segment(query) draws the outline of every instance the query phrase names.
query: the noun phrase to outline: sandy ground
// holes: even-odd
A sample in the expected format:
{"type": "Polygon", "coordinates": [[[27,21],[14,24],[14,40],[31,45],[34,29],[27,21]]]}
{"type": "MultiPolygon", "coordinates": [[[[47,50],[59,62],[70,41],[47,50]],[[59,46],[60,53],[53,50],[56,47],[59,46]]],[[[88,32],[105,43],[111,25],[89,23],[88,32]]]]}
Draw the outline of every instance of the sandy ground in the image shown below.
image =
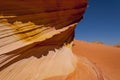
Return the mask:
{"type": "Polygon", "coordinates": [[[98,66],[102,71],[104,73],[111,79],[109,80],[120,80],[120,48],[115,47],[107,45],[94,43],[91,43],[83,41],[75,40],[74,42],[73,51],[76,55],[81,56],[81,55],[86,57],[98,66]]]}

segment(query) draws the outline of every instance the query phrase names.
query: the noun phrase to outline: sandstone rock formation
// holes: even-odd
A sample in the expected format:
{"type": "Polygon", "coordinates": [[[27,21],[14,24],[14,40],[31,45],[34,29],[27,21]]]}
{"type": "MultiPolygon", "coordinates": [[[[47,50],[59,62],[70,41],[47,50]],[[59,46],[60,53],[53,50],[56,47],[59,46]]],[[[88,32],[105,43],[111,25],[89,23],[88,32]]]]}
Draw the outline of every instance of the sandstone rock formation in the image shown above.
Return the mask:
{"type": "Polygon", "coordinates": [[[71,49],[72,45],[72,42],[74,38],[74,29],[78,21],[79,22],[82,18],[83,14],[87,5],[87,1],[85,0],[39,0],[35,1],[31,0],[5,0],[0,2],[0,14],[1,12],[0,21],[0,80],[104,80],[105,78],[99,69],[88,60],[87,59],[83,57],[79,57],[79,58],[74,54],[73,53],[71,49]]]}
{"type": "Polygon", "coordinates": [[[120,48],[110,45],[100,44],[96,44],[92,42],[87,42],[78,40],[74,40],[74,44],[73,49],[72,47],[74,53],[78,56],[83,56],[87,58],[95,64],[101,69],[102,73],[105,73],[105,75],[111,79],[109,80],[120,80],[120,75],[119,77],[120,73],[120,48]]]}

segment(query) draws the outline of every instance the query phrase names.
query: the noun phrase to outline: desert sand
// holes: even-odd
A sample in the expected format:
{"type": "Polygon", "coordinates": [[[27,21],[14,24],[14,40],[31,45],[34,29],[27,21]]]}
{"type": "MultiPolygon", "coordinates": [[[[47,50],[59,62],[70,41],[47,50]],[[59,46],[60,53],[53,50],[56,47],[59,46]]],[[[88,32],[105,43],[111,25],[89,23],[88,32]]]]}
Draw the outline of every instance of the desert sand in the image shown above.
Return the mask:
{"type": "Polygon", "coordinates": [[[83,41],[75,40],[74,42],[73,51],[76,55],[81,56],[87,57],[88,59],[98,66],[101,71],[102,69],[102,73],[103,71],[110,79],[111,80],[120,80],[120,48],[115,47],[113,46],[102,44],[92,43],[83,41]]]}

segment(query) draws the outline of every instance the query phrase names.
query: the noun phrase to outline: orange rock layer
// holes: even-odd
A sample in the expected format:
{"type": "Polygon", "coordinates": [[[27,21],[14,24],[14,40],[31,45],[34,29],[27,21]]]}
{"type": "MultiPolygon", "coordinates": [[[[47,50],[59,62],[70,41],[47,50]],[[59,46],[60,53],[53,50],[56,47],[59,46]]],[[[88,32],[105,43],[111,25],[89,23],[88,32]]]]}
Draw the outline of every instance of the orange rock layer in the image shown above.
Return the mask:
{"type": "Polygon", "coordinates": [[[11,1],[9,0],[5,0],[4,2],[4,0],[0,2],[0,9],[1,15],[10,16],[15,16],[17,17],[8,18],[8,21],[12,23],[16,21],[20,21],[25,22],[31,21],[37,24],[42,25],[40,24],[45,25],[57,28],[61,28],[69,25],[80,21],[81,20],[87,4],[87,0],[73,0],[75,1],[71,0],[51,0],[53,1],[45,0],[40,0],[34,1],[30,0],[32,1],[26,0],[23,1],[19,0],[15,0],[11,1]]]}

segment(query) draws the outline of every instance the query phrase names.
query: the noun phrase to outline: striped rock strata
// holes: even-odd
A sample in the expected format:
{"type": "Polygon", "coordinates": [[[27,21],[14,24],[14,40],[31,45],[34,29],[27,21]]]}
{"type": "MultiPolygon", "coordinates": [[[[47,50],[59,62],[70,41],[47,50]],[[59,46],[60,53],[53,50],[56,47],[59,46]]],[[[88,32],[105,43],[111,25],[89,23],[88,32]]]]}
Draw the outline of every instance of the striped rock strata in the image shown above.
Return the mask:
{"type": "Polygon", "coordinates": [[[9,0],[5,0],[0,2],[0,14],[1,12],[0,19],[0,80],[104,80],[104,76],[102,74],[99,69],[97,69],[95,65],[93,65],[90,61],[83,57],[79,57],[79,58],[73,53],[71,49],[72,47],[72,42],[74,38],[74,30],[77,23],[78,22],[82,19],[83,14],[87,5],[87,1],[85,0],[40,0],[36,1],[30,0],[12,0],[14,1],[9,0]]]}

